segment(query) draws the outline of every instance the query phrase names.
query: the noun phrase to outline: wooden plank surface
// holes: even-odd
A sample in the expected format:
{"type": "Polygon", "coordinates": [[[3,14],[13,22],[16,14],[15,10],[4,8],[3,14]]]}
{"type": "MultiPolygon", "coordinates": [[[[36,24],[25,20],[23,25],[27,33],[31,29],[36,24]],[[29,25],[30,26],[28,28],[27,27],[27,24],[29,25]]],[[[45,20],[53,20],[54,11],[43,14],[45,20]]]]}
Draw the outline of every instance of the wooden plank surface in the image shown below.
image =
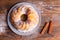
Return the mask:
{"type": "MultiPolygon", "coordinates": [[[[42,3],[44,4],[45,3],[46,5],[57,5],[57,6],[60,6],[60,0],[0,0],[0,29],[1,27],[4,27],[4,29],[3,30],[4,32],[0,33],[0,40],[60,40],[60,31],[59,30],[60,30],[60,7],[57,7],[52,9],[49,8],[47,8],[43,6],[42,8],[42,5],[41,5],[42,3]],[[28,2],[34,4],[38,9],[41,10],[42,13],[41,13],[41,26],[40,26],[40,31],[44,24],[47,21],[49,22],[49,20],[52,20],[53,21],[53,30],[52,30],[52,33],[50,35],[46,33],[44,35],[42,35],[38,32],[32,35],[29,36],[20,36],[14,33],[10,30],[9,26],[8,27],[7,20],[6,19],[7,19],[7,15],[9,10],[15,4],[20,2],[28,2]],[[43,3],[43,2],[45,2],[43,3]]],[[[0,31],[1,31],[1,30],[0,31]]]]}

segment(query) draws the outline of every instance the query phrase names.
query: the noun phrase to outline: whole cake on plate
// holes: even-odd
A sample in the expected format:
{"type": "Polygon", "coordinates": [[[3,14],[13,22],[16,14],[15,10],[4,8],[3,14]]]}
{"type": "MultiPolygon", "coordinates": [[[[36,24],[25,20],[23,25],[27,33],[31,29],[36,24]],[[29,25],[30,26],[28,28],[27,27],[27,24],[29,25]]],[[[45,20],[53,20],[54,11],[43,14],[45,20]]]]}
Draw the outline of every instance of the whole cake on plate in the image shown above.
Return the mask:
{"type": "Polygon", "coordinates": [[[12,24],[14,27],[15,28],[19,31],[22,31],[27,32],[32,30],[37,26],[39,21],[39,17],[37,11],[30,5],[25,5],[23,4],[18,7],[13,9],[13,10],[10,15],[10,20],[12,24]]]}

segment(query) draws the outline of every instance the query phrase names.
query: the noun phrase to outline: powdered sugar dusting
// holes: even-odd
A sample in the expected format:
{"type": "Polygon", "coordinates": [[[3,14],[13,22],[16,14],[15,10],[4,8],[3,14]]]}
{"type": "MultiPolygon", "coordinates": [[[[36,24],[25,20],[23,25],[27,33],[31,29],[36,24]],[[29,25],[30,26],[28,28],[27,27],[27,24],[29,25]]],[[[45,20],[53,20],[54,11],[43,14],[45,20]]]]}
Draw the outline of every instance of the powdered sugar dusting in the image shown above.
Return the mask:
{"type": "Polygon", "coordinates": [[[0,20],[0,35],[5,33],[6,26],[7,26],[5,21],[0,20]]]}
{"type": "Polygon", "coordinates": [[[5,33],[5,27],[0,27],[0,35],[3,33],[5,33]]]}
{"type": "Polygon", "coordinates": [[[5,34],[7,25],[6,20],[6,11],[8,10],[3,9],[5,10],[1,11],[0,18],[0,35],[1,35],[5,34]]]}

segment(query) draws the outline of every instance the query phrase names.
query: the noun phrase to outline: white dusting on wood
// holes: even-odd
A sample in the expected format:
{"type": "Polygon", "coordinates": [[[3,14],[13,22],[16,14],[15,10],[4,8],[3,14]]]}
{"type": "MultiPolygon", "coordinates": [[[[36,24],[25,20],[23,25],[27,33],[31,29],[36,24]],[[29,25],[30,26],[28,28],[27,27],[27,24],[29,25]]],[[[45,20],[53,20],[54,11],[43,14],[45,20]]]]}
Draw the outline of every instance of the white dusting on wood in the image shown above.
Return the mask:
{"type": "Polygon", "coordinates": [[[5,34],[6,30],[6,27],[7,25],[5,21],[0,19],[0,35],[5,34]]]}
{"type": "Polygon", "coordinates": [[[2,27],[1,25],[0,30],[0,35],[4,33],[5,33],[5,27],[2,27]]]}
{"type": "Polygon", "coordinates": [[[6,16],[7,10],[4,9],[4,10],[0,12],[0,35],[2,35],[6,33],[6,27],[7,25],[6,20],[6,16]]]}

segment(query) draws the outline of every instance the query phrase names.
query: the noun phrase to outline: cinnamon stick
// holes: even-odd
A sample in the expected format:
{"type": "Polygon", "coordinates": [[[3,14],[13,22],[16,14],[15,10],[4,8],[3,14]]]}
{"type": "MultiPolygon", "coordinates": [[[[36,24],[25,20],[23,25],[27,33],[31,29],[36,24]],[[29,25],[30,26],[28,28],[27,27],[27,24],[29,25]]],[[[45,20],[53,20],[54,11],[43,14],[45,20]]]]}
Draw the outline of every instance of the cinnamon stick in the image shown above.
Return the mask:
{"type": "Polygon", "coordinates": [[[48,27],[49,23],[47,22],[46,22],[41,32],[41,34],[44,34],[48,27]]]}
{"type": "Polygon", "coordinates": [[[51,34],[53,26],[53,24],[52,20],[50,20],[48,30],[48,34],[51,34]]]}

